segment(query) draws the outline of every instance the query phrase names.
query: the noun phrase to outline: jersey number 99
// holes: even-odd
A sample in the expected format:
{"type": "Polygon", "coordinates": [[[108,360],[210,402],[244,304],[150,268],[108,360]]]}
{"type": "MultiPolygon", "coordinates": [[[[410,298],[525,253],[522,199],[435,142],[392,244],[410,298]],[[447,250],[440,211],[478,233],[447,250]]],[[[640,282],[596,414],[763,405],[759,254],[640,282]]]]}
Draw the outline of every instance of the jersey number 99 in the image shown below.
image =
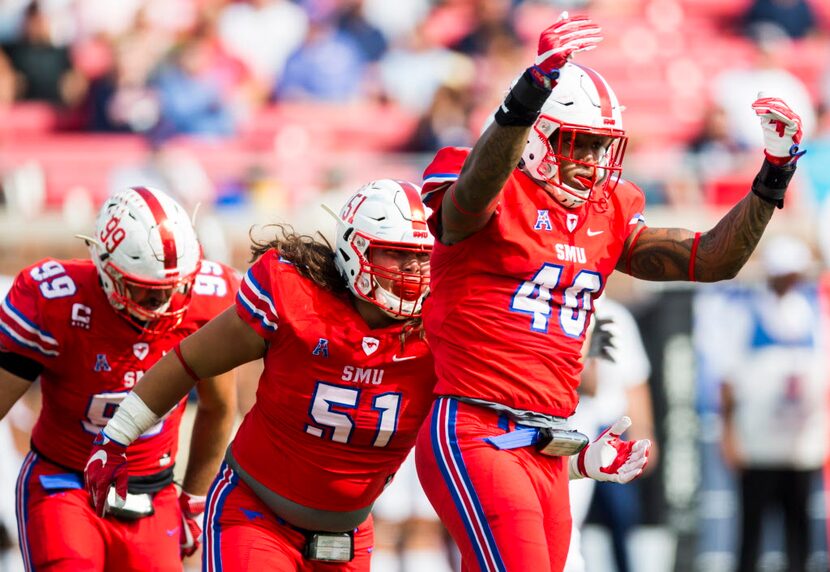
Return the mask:
{"type": "Polygon", "coordinates": [[[76,291],[76,286],[72,278],[65,274],[65,269],[59,262],[52,260],[30,270],[30,275],[34,280],[40,283],[39,288],[42,295],[48,299],[54,299],[73,295],[76,291]]]}

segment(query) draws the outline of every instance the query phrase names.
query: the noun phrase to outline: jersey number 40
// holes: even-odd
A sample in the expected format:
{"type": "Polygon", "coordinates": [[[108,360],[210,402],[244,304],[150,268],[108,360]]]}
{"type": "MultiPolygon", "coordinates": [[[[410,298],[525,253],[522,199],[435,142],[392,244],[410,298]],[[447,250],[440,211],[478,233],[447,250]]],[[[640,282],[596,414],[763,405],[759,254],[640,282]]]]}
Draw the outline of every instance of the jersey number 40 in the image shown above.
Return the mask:
{"type": "Polygon", "coordinates": [[[587,314],[592,310],[592,294],[598,292],[602,286],[602,276],[597,272],[582,270],[576,275],[572,284],[561,293],[561,300],[557,300],[552,297],[558,294],[557,289],[563,270],[562,266],[549,263],[545,263],[534,275],[531,279],[524,282],[518,287],[511,299],[510,307],[512,311],[530,314],[532,318],[530,330],[547,333],[550,319],[554,305],[559,307],[559,325],[565,335],[576,338],[581,337],[585,330],[587,314]]]}

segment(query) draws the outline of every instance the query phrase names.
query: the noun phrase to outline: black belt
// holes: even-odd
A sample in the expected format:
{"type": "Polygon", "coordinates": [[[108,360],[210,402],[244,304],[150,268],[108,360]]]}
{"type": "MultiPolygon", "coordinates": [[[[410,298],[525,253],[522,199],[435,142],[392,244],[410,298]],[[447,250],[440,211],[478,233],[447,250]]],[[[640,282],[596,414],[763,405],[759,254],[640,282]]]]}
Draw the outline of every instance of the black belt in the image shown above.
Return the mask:
{"type": "MultiPolygon", "coordinates": [[[[171,466],[161,471],[149,475],[135,476],[130,476],[128,480],[128,492],[134,494],[156,493],[166,487],[174,481],[174,463],[171,466]]],[[[68,467],[60,463],[56,462],[44,454],[35,446],[33,442],[29,442],[31,450],[45,461],[60,468],[65,471],[79,476],[83,483],[83,471],[68,467]]]]}

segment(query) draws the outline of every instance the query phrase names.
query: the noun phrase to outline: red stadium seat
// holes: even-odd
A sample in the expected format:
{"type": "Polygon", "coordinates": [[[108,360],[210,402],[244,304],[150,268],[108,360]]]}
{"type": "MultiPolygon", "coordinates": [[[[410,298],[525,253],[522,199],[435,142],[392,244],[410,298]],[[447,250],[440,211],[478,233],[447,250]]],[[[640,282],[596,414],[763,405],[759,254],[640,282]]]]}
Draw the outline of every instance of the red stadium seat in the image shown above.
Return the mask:
{"type": "Polygon", "coordinates": [[[58,119],[58,114],[54,107],[47,103],[37,102],[25,102],[7,106],[0,106],[0,139],[25,135],[41,135],[53,131],[57,125],[58,119]]]}
{"type": "Polygon", "coordinates": [[[392,151],[401,147],[411,136],[416,126],[418,118],[396,106],[371,103],[342,104],[338,105],[309,102],[293,103],[279,104],[265,108],[254,115],[243,128],[241,137],[257,147],[272,148],[282,134],[297,139],[297,143],[312,145],[315,149],[392,151]]]}

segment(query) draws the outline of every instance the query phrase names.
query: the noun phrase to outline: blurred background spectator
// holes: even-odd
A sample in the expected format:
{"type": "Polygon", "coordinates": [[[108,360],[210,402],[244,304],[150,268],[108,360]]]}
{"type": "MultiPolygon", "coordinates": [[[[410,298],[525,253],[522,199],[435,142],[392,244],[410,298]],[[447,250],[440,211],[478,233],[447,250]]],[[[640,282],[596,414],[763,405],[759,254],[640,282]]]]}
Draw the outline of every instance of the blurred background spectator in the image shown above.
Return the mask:
{"type": "Polygon", "coordinates": [[[802,240],[789,236],[778,236],[767,240],[761,255],[767,284],[748,292],[731,317],[729,338],[733,341],[720,348],[728,358],[722,390],[721,405],[723,424],[722,451],[727,464],[736,474],[740,496],[740,539],[737,570],[741,572],[757,571],[761,553],[768,545],[762,541],[764,529],[773,525],[772,515],[778,509],[782,516],[788,572],[806,572],[810,553],[809,514],[810,495],[826,458],[828,426],[826,413],[828,393],[827,373],[819,345],[820,326],[816,283],[806,280],[813,267],[811,250],[802,240]]]}
{"type": "Polygon", "coordinates": [[[766,33],[765,29],[774,28],[788,37],[794,39],[801,39],[817,30],[817,21],[809,2],[805,0],[753,0],[745,15],[745,25],[749,36],[766,33]]]}
{"type": "Polygon", "coordinates": [[[783,66],[790,51],[790,40],[773,32],[766,32],[755,40],[754,50],[747,65],[725,67],[712,81],[712,98],[725,110],[728,126],[733,136],[739,143],[756,149],[761,140],[757,126],[757,119],[750,105],[758,97],[758,93],[764,91],[778,95],[786,100],[801,117],[804,137],[809,139],[813,135],[816,125],[815,106],[807,88],[801,80],[783,66]]]}
{"type": "Polygon", "coordinates": [[[69,47],[57,44],[54,38],[49,16],[41,7],[38,2],[33,2],[26,9],[19,36],[14,40],[1,46],[16,74],[15,91],[17,99],[25,101],[42,101],[58,106],[72,106],[77,104],[84,95],[86,86],[82,77],[75,69],[71,61],[69,47]]]}

